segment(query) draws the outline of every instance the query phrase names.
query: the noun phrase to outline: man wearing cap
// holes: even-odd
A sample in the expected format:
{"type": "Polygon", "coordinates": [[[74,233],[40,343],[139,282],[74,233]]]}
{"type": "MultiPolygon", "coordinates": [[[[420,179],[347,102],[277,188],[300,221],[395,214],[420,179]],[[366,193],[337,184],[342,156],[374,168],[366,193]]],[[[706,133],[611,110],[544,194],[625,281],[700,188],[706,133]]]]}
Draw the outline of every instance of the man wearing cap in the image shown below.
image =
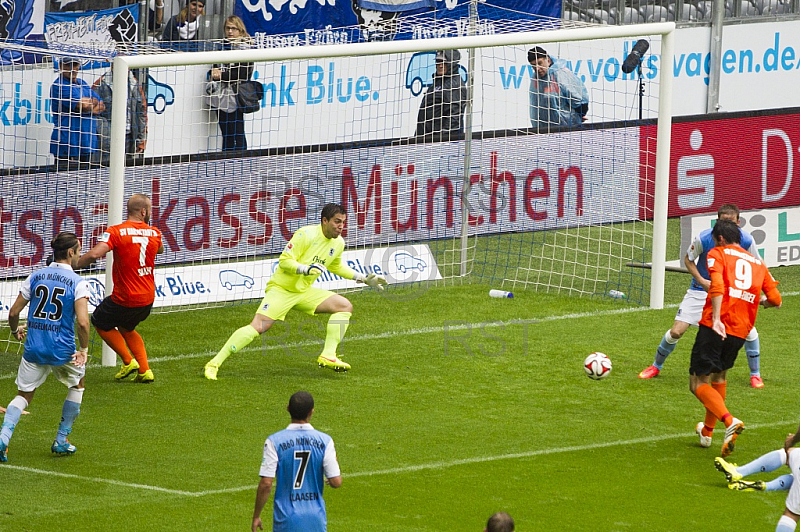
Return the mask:
{"type": "Polygon", "coordinates": [[[51,137],[50,152],[54,155],[56,165],[71,161],[87,163],[98,150],[97,115],[105,110],[105,105],[97,93],[85,82],[78,77],[81,64],[77,58],[63,58],[59,60],[60,74],[51,87],[50,93],[54,127],[51,137]]]}
{"type": "Polygon", "coordinates": [[[416,135],[421,136],[432,136],[437,134],[445,140],[463,131],[462,119],[467,99],[467,91],[459,72],[459,66],[460,54],[458,50],[440,50],[435,53],[436,70],[433,76],[433,80],[422,100],[419,111],[416,135]]]}
{"type": "Polygon", "coordinates": [[[579,125],[586,120],[589,106],[589,96],[585,86],[566,65],[563,61],[554,61],[543,48],[537,46],[528,51],[528,60],[533,69],[529,93],[531,126],[539,132],[544,132],[563,127],[567,128],[579,125]]]}

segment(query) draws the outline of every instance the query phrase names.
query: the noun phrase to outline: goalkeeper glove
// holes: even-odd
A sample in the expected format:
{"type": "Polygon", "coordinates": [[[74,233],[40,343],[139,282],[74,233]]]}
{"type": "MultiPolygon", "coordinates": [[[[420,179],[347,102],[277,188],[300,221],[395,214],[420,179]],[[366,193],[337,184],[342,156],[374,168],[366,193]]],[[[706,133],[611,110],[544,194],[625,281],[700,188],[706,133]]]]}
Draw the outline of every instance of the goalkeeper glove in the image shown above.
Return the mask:
{"type": "Polygon", "coordinates": [[[372,273],[371,273],[366,276],[362,274],[358,273],[353,279],[357,281],[365,284],[380,291],[384,290],[384,286],[388,284],[386,279],[382,276],[372,273]]]}
{"type": "Polygon", "coordinates": [[[307,275],[311,275],[315,270],[320,273],[318,275],[323,275],[327,270],[324,265],[318,263],[314,263],[310,265],[299,265],[297,271],[298,274],[307,275]]]}

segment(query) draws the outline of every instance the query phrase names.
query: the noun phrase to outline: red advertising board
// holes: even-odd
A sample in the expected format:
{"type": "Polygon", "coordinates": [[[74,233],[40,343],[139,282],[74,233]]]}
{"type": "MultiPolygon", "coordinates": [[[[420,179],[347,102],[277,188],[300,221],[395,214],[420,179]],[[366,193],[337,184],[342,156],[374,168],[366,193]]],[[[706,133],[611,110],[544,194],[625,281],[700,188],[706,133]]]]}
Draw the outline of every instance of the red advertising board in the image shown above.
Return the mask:
{"type": "MultiPolygon", "coordinates": [[[[800,168],[800,113],[755,116],[735,116],[673,123],[670,164],[669,217],[673,217],[714,211],[723,203],[735,203],[743,210],[759,209],[800,205],[800,177],[793,173],[800,168]]],[[[655,143],[655,126],[648,126],[643,129],[640,142],[642,156],[640,160],[644,186],[651,188],[654,171],[651,159],[648,165],[647,153],[654,153],[653,146],[644,143],[655,143]]],[[[648,209],[652,209],[652,196],[644,193],[643,198],[648,209]]]]}

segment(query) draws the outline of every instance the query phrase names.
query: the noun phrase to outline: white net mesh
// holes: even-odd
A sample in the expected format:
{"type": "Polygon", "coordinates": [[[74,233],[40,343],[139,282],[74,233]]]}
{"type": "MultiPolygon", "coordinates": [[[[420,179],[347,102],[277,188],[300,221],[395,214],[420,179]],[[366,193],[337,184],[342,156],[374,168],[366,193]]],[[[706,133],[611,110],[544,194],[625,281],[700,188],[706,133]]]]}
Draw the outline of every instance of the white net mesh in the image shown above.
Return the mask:
{"type": "MultiPolygon", "coordinates": [[[[354,268],[379,270],[396,283],[473,279],[499,286],[604,296],[612,289],[626,292],[633,300],[646,301],[650,278],[625,264],[648,261],[651,253],[652,184],[659,75],[659,36],[646,36],[651,52],[642,63],[643,98],[636,72],[624,74],[620,68],[634,40],[604,39],[542,44],[553,63],[549,81],[540,80],[528,57],[529,44],[496,47],[488,37],[480,47],[439,53],[420,44],[418,51],[338,57],[194,64],[197,54],[184,54],[186,65],[137,69],[129,80],[124,199],[139,191],[153,199],[153,224],[163,232],[166,252],[157,259],[155,311],[215,306],[260,297],[280,252],[297,227],[318,222],[321,208],[327,202],[341,203],[349,210],[346,259],[354,268]],[[216,68],[229,74],[239,68],[262,85],[260,104],[253,113],[226,107],[224,89],[240,90],[236,82],[208,83],[216,68]]],[[[88,250],[107,224],[108,182],[108,94],[103,111],[71,110],[79,126],[63,123],[52,88],[60,76],[49,59],[35,66],[6,68],[1,82],[10,124],[3,128],[3,194],[0,200],[3,276],[0,282],[0,319],[5,319],[23,278],[44,263],[50,238],[62,229],[76,232],[88,250]],[[53,130],[85,127],[92,141],[53,130]],[[66,138],[69,145],[61,162],[54,158],[66,138]]],[[[77,71],[78,84],[102,92],[98,79],[111,76],[108,65],[77,71]]],[[[94,279],[97,299],[103,296],[102,260],[87,274],[94,279]]],[[[531,21],[510,21],[507,28],[495,21],[489,33],[531,27],[531,21]]],[[[352,283],[330,277],[323,286],[348,289],[352,283]]],[[[139,55],[169,53],[163,47],[136,48],[139,55]]],[[[539,20],[539,28],[563,28],[563,21],[539,20]]]]}

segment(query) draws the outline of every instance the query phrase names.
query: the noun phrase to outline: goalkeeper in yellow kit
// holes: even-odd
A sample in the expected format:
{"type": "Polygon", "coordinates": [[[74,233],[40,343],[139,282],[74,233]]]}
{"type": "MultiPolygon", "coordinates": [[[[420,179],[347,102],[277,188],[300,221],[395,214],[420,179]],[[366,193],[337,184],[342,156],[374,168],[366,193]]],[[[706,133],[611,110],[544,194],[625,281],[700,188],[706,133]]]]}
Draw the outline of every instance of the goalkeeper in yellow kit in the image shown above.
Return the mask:
{"type": "Polygon", "coordinates": [[[231,354],[242,349],[270,328],[275,321],[284,319],[289,310],[293,308],[311,315],[318,314],[330,314],[324,348],[317,361],[321,367],[327,367],[337,371],[347,371],[351,366],[337,358],[336,350],[347,329],[353,308],[349,300],[339,294],[311,286],[313,282],[326,271],[363,283],[380,290],[387,284],[385,278],[374,273],[362,274],[342,263],[341,258],[345,243],[341,235],[346,221],[346,210],[340,205],[331,203],[323,206],[320,225],[304,226],[297,230],[280,255],[279,266],[268,283],[265,295],[251,323],[235,331],[217,355],[205,365],[205,378],[215,381],[220,366],[231,354]]]}

